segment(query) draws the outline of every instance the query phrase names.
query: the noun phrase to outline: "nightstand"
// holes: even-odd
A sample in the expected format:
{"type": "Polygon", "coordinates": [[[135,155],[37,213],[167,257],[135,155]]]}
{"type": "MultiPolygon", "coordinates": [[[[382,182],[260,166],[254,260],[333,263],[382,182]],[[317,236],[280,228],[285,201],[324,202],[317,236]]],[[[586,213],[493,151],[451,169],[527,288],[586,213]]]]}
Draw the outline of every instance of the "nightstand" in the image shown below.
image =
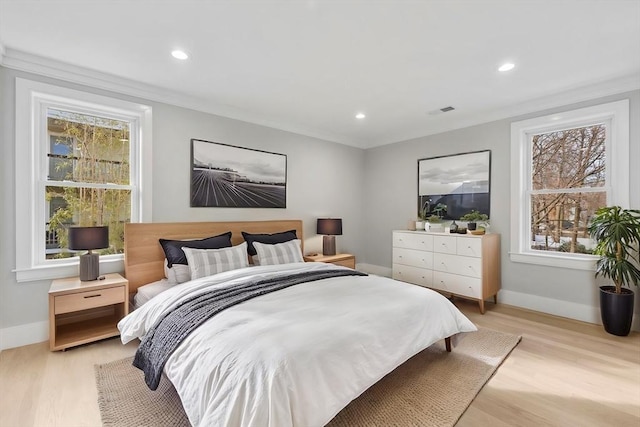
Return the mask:
{"type": "Polygon", "coordinates": [[[103,280],[81,282],[78,277],[59,279],[53,280],[49,292],[49,332],[50,350],[63,350],[67,348],[119,335],[117,324],[128,312],[129,304],[128,281],[119,274],[106,274],[103,280]]]}
{"type": "Polygon", "coordinates": [[[308,255],[303,257],[306,262],[321,262],[344,266],[350,268],[355,269],[355,256],[351,254],[338,254],[334,255],[308,255]]]}

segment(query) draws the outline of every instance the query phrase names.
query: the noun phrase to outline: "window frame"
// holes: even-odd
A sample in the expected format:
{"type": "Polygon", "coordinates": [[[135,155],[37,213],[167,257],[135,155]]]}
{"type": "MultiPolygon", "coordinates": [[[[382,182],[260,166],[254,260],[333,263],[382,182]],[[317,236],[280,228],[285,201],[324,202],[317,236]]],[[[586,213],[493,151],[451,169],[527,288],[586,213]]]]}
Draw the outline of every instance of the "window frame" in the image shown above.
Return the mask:
{"type": "Polygon", "coordinates": [[[533,264],[583,270],[594,270],[597,257],[589,254],[572,254],[534,250],[530,246],[531,216],[530,197],[532,193],[532,151],[531,147],[533,135],[586,126],[596,123],[604,123],[606,127],[605,154],[606,168],[606,181],[604,189],[607,195],[607,205],[619,205],[628,208],[630,187],[629,176],[629,99],[617,101],[519,121],[511,123],[511,234],[509,254],[511,261],[533,264]]]}
{"type": "MultiPolygon", "coordinates": [[[[46,260],[45,256],[46,208],[45,193],[48,182],[48,149],[47,112],[49,108],[67,109],[93,115],[102,115],[131,122],[130,149],[131,185],[136,189],[132,191],[131,208],[131,222],[151,221],[151,207],[152,187],[151,162],[143,162],[142,159],[151,157],[152,108],[146,105],[20,78],[16,78],[16,126],[15,131],[16,159],[15,163],[16,219],[16,281],[22,282],[73,276],[78,274],[79,257],[46,260]]],[[[100,256],[100,272],[119,272],[124,270],[124,254],[100,256]]]]}

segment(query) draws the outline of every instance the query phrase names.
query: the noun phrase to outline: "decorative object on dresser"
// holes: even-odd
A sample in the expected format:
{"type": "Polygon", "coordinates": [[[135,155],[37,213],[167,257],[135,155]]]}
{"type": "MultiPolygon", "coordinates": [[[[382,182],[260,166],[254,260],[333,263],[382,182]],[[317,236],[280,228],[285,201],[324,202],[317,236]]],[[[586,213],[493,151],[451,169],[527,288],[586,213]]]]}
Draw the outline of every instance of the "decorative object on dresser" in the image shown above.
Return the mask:
{"type": "Polygon", "coordinates": [[[336,255],[335,235],[342,235],[342,219],[332,218],[319,218],[317,221],[317,234],[323,235],[323,255],[336,255]]]}
{"type": "Polygon", "coordinates": [[[53,280],[49,292],[49,334],[50,350],[63,350],[67,348],[119,335],[117,324],[128,312],[129,307],[128,281],[119,274],[106,274],[104,279],[87,282],[81,280],[77,277],[53,280]]]}
{"type": "Polygon", "coordinates": [[[455,219],[472,209],[489,214],[490,208],[490,180],[491,150],[480,151],[428,158],[418,160],[418,210],[426,210],[427,216],[434,214],[445,220],[455,219]]]}
{"type": "Polygon", "coordinates": [[[320,262],[329,263],[337,265],[340,265],[354,269],[355,269],[355,256],[351,254],[343,253],[344,254],[330,255],[329,256],[316,254],[314,255],[305,255],[304,260],[308,262],[320,262]]]}
{"type": "Polygon", "coordinates": [[[226,207],[249,208],[286,208],[287,155],[196,139],[191,139],[191,207],[226,207]]]}
{"type": "Polygon", "coordinates": [[[471,231],[476,230],[478,222],[485,223],[489,218],[487,214],[481,213],[476,210],[471,210],[470,212],[460,217],[460,221],[467,222],[467,228],[471,231]]]}
{"type": "Polygon", "coordinates": [[[93,281],[97,279],[99,275],[99,254],[91,252],[93,250],[107,248],[109,245],[109,234],[107,226],[95,226],[91,227],[69,227],[69,239],[68,248],[71,250],[88,250],[88,252],[80,256],[79,269],[79,277],[81,281],[93,281]]]}
{"type": "Polygon", "coordinates": [[[393,231],[393,264],[392,275],[394,279],[399,280],[434,289],[445,293],[479,301],[480,313],[484,313],[484,301],[491,296],[497,303],[497,294],[501,286],[500,259],[500,235],[493,233],[480,236],[468,235],[450,235],[439,233],[402,231],[393,231]]]}

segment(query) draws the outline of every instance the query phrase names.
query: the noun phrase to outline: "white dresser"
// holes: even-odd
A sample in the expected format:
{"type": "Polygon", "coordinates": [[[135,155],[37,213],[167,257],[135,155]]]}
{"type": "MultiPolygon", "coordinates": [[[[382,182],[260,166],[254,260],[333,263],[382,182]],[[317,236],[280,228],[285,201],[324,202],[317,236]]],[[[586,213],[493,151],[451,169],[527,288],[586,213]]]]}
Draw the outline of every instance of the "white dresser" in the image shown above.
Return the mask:
{"type": "Polygon", "coordinates": [[[445,293],[479,301],[480,312],[484,314],[484,301],[491,296],[497,303],[497,294],[501,286],[500,261],[500,234],[491,233],[480,236],[430,232],[401,230],[393,232],[393,278],[399,280],[431,288],[445,293]]]}

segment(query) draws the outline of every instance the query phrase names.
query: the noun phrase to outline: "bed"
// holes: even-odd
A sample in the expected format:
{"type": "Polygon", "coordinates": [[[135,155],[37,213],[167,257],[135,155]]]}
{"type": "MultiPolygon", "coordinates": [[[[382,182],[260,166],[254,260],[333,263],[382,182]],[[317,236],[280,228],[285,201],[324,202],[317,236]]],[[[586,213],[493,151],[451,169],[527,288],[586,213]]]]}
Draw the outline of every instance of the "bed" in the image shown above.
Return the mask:
{"type": "MultiPolygon", "coordinates": [[[[123,319],[118,325],[123,343],[139,338],[143,348],[157,332],[157,324],[186,308],[185,301],[214,293],[227,292],[235,287],[305,276],[321,277],[310,281],[300,282],[229,307],[204,321],[170,352],[161,372],[175,386],[191,424],[195,426],[323,426],[351,401],[384,376],[411,357],[432,344],[460,333],[476,331],[476,327],[443,296],[430,290],[384,277],[360,275],[345,267],[320,263],[288,262],[279,264],[243,267],[197,278],[167,289],[150,299],[123,319]]],[[[231,231],[234,246],[243,245],[242,230],[254,233],[275,233],[294,229],[302,242],[302,221],[277,221],[143,224],[127,224],[125,231],[125,273],[134,293],[140,286],[164,279],[164,254],[158,243],[159,238],[194,239],[231,231]]]]}

